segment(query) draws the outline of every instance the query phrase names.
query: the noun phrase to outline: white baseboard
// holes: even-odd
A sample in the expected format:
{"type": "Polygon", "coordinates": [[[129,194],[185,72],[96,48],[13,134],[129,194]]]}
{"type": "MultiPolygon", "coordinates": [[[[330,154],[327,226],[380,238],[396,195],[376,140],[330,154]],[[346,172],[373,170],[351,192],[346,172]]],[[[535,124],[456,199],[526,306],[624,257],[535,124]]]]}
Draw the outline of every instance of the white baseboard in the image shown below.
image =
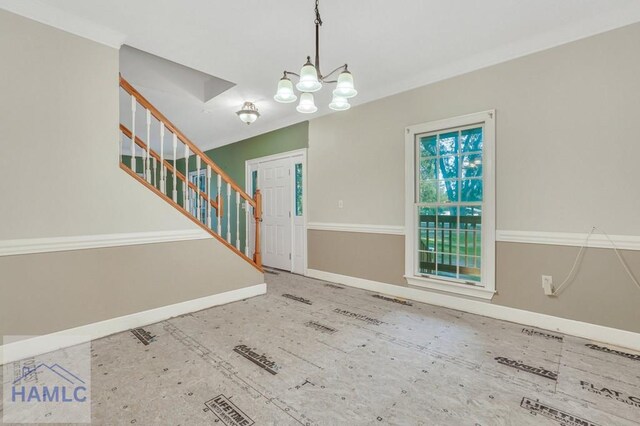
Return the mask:
{"type": "Polygon", "coordinates": [[[307,276],[314,278],[393,296],[476,314],[558,332],[634,350],[640,351],[640,334],[618,329],[542,314],[494,304],[482,301],[462,298],[409,287],[405,287],[312,269],[308,269],[307,276]]]}
{"type": "Polygon", "coordinates": [[[190,229],[186,230],[161,231],[109,234],[89,235],[9,240],[0,240],[0,256],[6,256],[65,251],[101,248],[170,242],[212,238],[210,234],[201,229],[190,229]]]}
{"type": "Polygon", "coordinates": [[[82,343],[87,342],[116,333],[151,324],[181,315],[265,294],[267,286],[263,283],[256,285],[157,308],[90,324],[45,335],[18,341],[0,346],[0,365],[82,343]],[[64,340],[64,344],[62,346],[60,340],[64,340]]]}

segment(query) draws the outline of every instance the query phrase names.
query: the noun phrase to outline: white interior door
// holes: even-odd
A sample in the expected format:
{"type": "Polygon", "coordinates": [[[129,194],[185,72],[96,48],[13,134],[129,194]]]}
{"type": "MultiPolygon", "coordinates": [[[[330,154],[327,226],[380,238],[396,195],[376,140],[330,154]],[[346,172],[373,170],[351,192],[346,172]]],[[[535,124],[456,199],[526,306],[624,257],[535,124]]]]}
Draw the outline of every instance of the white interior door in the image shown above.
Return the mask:
{"type": "Polygon", "coordinates": [[[263,205],[262,239],[262,252],[263,264],[270,267],[291,271],[292,267],[291,251],[292,245],[292,228],[291,224],[292,206],[291,167],[292,161],[288,158],[259,163],[258,172],[259,187],[262,193],[263,205]]]}

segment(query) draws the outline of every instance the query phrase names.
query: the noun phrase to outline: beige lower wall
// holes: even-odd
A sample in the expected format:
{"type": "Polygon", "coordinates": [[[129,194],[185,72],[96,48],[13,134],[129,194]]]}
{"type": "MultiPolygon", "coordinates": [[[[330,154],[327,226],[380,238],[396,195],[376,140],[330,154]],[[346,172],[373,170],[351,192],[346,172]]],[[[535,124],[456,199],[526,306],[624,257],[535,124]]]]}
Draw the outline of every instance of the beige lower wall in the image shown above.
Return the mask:
{"type": "MultiPolygon", "coordinates": [[[[569,273],[579,249],[575,247],[498,242],[496,250],[496,294],[490,303],[640,333],[640,290],[630,281],[612,249],[586,249],[575,278],[558,297],[545,297],[541,285],[541,275],[552,275],[555,285],[559,285],[569,273]]],[[[308,235],[308,268],[391,284],[406,286],[404,278],[404,237],[395,235],[309,230],[308,235]]],[[[620,251],[623,257],[636,276],[640,276],[640,251],[620,251]]]]}
{"type": "Polygon", "coordinates": [[[404,278],[404,237],[399,235],[391,235],[367,233],[308,230],[308,268],[377,281],[391,284],[406,285],[404,278]]]}
{"type": "MultiPolygon", "coordinates": [[[[494,298],[492,303],[634,332],[640,332],[640,290],[628,277],[613,250],[588,248],[585,252],[574,280],[570,282],[558,297],[549,297],[544,295],[541,285],[541,275],[551,275],[557,287],[568,276],[580,247],[498,242],[496,250],[496,284],[498,293],[494,298]]],[[[619,251],[636,277],[640,276],[640,251],[619,251]]]]}
{"type": "Polygon", "coordinates": [[[41,335],[91,323],[254,285],[264,283],[264,275],[215,239],[188,241],[15,256],[0,257],[0,335],[41,335]]]}

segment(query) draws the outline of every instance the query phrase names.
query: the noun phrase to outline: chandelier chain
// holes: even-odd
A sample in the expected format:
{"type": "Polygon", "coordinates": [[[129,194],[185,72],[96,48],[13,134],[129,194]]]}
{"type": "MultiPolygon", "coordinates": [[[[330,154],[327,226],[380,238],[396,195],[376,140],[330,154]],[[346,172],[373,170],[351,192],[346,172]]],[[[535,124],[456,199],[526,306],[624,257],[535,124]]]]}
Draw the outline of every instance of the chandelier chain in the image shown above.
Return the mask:
{"type": "Polygon", "coordinates": [[[322,26],[322,21],[319,10],[319,0],[316,0],[315,5],[315,13],[316,15],[315,24],[322,26]]]}

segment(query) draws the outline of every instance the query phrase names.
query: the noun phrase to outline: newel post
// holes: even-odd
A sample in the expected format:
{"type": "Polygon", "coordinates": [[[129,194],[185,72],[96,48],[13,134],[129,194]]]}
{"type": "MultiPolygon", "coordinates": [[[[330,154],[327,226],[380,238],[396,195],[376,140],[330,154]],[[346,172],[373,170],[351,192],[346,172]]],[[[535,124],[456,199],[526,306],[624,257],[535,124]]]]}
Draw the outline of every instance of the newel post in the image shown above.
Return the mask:
{"type": "Polygon", "coordinates": [[[254,261],[260,268],[262,265],[261,251],[260,228],[260,224],[262,220],[262,196],[260,190],[258,189],[255,194],[255,201],[256,205],[254,210],[255,226],[255,248],[254,261]]]}

